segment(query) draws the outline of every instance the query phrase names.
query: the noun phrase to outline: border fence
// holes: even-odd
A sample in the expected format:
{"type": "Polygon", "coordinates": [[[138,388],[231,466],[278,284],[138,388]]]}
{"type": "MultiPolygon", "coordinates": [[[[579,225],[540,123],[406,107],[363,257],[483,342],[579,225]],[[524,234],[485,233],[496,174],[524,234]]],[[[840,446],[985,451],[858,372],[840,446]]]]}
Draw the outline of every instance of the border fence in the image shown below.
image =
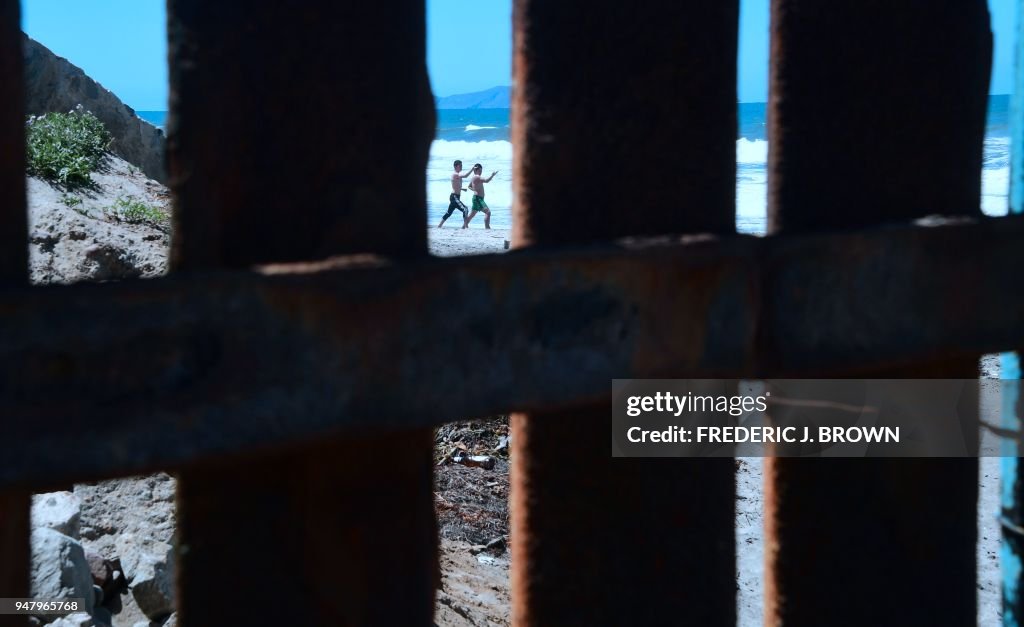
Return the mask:
{"type": "MultiPolygon", "coordinates": [[[[514,1],[514,251],[506,255],[440,260],[427,255],[423,174],[435,121],[425,62],[425,12],[422,0],[381,3],[168,0],[171,92],[167,160],[174,207],[171,273],[162,279],[87,285],[28,287],[21,61],[18,2],[0,2],[0,367],[0,589],[6,597],[28,597],[30,493],[69,483],[165,469],[179,474],[178,612],[181,624],[431,625],[438,565],[431,476],[431,427],[454,418],[513,411],[513,619],[516,625],[735,625],[734,460],[611,459],[608,443],[612,378],[897,377],[973,378],[979,355],[1024,345],[1024,275],[1018,270],[1024,218],[983,218],[978,207],[992,36],[984,0],[772,0],[769,124],[769,234],[763,239],[735,234],[737,0],[514,1]]],[[[972,459],[772,459],[766,466],[767,625],[974,625],[977,464],[972,459]]]]}

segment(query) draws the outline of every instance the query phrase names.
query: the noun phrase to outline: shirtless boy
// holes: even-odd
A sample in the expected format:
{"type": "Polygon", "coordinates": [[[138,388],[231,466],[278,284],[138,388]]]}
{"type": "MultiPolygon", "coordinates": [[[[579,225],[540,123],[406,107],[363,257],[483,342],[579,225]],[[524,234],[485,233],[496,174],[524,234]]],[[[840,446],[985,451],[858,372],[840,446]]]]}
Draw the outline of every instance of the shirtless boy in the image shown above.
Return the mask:
{"type": "Polygon", "coordinates": [[[462,180],[470,175],[471,171],[462,172],[462,164],[461,160],[456,160],[453,165],[454,171],[450,177],[452,189],[449,199],[450,203],[446,213],[443,217],[437,228],[441,228],[445,222],[452,214],[456,210],[461,210],[465,228],[467,223],[466,218],[468,210],[464,203],[461,202],[460,197],[463,190],[461,186],[462,180]]]}
{"type": "Polygon", "coordinates": [[[472,174],[468,186],[473,192],[471,212],[465,221],[464,228],[468,228],[470,222],[479,210],[485,214],[485,229],[490,229],[490,211],[484,199],[485,194],[484,187],[484,183],[489,183],[497,173],[495,170],[487,179],[482,177],[482,173],[483,169],[481,164],[476,163],[471,170],[472,174]]]}

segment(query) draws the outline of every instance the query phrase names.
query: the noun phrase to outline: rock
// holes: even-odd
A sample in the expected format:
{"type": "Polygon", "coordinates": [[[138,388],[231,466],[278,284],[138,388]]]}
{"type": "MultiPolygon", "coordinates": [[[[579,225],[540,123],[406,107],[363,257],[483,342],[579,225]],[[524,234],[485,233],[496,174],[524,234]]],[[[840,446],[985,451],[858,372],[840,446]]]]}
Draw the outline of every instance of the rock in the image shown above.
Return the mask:
{"type": "MultiPolygon", "coordinates": [[[[31,597],[39,599],[67,599],[78,598],[83,599],[86,612],[92,612],[94,597],[92,579],[82,546],[75,540],[50,528],[40,527],[32,530],[31,539],[32,562],[31,585],[31,597]]],[[[55,617],[47,616],[44,620],[55,617]]]]}
{"type": "Polygon", "coordinates": [[[87,550],[85,553],[87,563],[88,563],[94,585],[97,585],[103,588],[105,584],[113,580],[113,570],[108,561],[103,556],[96,552],[87,550]]]}
{"type": "Polygon", "coordinates": [[[129,534],[125,534],[119,544],[120,558],[134,600],[143,613],[152,620],[161,620],[174,611],[174,573],[173,548],[169,544],[162,542],[141,543],[129,534]]]}
{"type": "Polygon", "coordinates": [[[116,595],[128,590],[127,582],[123,574],[123,569],[118,559],[107,559],[97,552],[86,549],[86,560],[89,566],[94,586],[98,587],[102,594],[101,599],[111,599],[116,595]]]}
{"type": "Polygon", "coordinates": [[[96,627],[108,627],[114,624],[113,613],[105,607],[95,607],[92,614],[96,627]]]}
{"type": "Polygon", "coordinates": [[[79,539],[81,507],[80,499],[71,492],[52,492],[32,496],[31,523],[33,528],[43,527],[55,530],[62,534],[77,540],[79,539]]]}
{"type": "Polygon", "coordinates": [[[77,612],[63,617],[59,618],[51,624],[51,627],[94,627],[96,623],[88,613],[77,612]]]}
{"type": "Polygon", "coordinates": [[[134,623],[132,627],[177,627],[178,623],[177,622],[176,613],[172,613],[162,624],[157,621],[142,621],[134,623]]]}
{"type": "Polygon", "coordinates": [[[111,155],[104,170],[91,174],[95,187],[87,192],[68,192],[36,177],[28,177],[29,250],[31,279],[35,284],[159,277],[166,270],[169,236],[166,224],[142,223],[129,223],[119,219],[114,207],[120,199],[132,199],[165,214],[170,210],[167,201],[130,176],[128,162],[111,155]]]}
{"type": "Polygon", "coordinates": [[[75,485],[74,492],[82,501],[81,534],[85,548],[105,557],[114,569],[115,584],[121,584],[118,594],[106,594],[103,606],[114,613],[115,627],[129,626],[139,622],[149,627],[158,627],[161,621],[152,621],[140,607],[127,584],[127,573],[136,577],[141,554],[160,551],[153,547],[165,542],[164,551],[172,544],[175,528],[175,502],[176,483],[173,477],[162,472],[152,475],[123,478],[75,485]]]}
{"type": "Polygon", "coordinates": [[[137,267],[134,254],[130,250],[109,244],[94,244],[84,249],[87,272],[92,280],[100,281],[125,278],[138,278],[143,272],[137,267]]]}
{"type": "Polygon", "coordinates": [[[37,115],[49,112],[67,112],[79,105],[91,112],[104,124],[113,137],[112,152],[140,169],[149,177],[158,181],[166,181],[164,162],[165,137],[162,131],[139,117],[114,94],[89,77],[79,68],[25,35],[23,43],[26,88],[25,115],[37,115]]]}

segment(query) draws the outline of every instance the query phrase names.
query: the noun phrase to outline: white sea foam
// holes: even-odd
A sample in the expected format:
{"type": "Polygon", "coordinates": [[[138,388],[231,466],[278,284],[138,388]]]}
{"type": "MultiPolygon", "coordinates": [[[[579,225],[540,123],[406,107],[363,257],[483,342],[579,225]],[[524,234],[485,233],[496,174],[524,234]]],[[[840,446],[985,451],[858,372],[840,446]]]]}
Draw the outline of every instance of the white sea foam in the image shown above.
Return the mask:
{"type": "Polygon", "coordinates": [[[996,136],[986,136],[984,140],[986,148],[992,148],[1008,150],[1010,146],[1010,136],[996,136]]]}
{"type": "Polygon", "coordinates": [[[736,141],[737,174],[736,185],[736,222],[738,231],[750,234],[764,234],[766,230],[767,180],[766,166],[767,162],[768,144],[766,140],[751,140],[744,137],[736,141]]]}
{"type": "Polygon", "coordinates": [[[982,186],[981,209],[985,215],[994,216],[1005,216],[1008,212],[1009,166],[995,169],[983,169],[982,174],[982,186]]]}
{"type": "MultiPolygon", "coordinates": [[[[432,144],[427,171],[427,191],[431,222],[436,224],[447,207],[450,190],[450,176],[453,159],[460,159],[468,166],[477,162],[483,163],[487,175],[496,169],[500,172],[487,187],[487,201],[492,210],[492,225],[499,228],[509,228],[511,224],[512,191],[511,178],[513,148],[510,141],[487,141],[479,142],[436,140],[432,144]]],[[[742,138],[736,142],[737,175],[736,192],[737,229],[742,232],[764,234],[766,227],[767,183],[766,167],[768,147],[768,141],[742,138]]],[[[983,212],[988,215],[997,216],[1006,214],[1009,182],[1008,154],[1009,140],[1004,137],[988,137],[985,141],[985,167],[982,173],[982,196],[980,200],[983,212]]]]}
{"type": "MultiPolygon", "coordinates": [[[[427,197],[430,223],[436,224],[447,209],[453,160],[460,159],[468,169],[473,163],[481,163],[488,177],[493,170],[499,172],[491,182],[486,184],[486,201],[492,212],[491,225],[496,228],[511,228],[512,188],[511,184],[512,142],[502,140],[474,142],[455,140],[435,140],[432,144],[426,173],[427,183],[427,197]]],[[[473,227],[483,228],[483,216],[474,217],[473,227]]],[[[453,226],[461,220],[461,216],[453,216],[446,226],[453,226]]],[[[463,200],[468,205],[468,194],[463,194],[463,200]]]]}
{"type": "Polygon", "coordinates": [[[1008,213],[1009,171],[1010,140],[1008,136],[986,136],[984,143],[984,153],[981,187],[982,185],[981,208],[983,213],[990,216],[1003,216],[1008,213]]]}
{"type": "Polygon", "coordinates": [[[750,140],[744,137],[736,141],[736,156],[738,164],[767,164],[768,143],[766,140],[750,140]]]}
{"type": "Polygon", "coordinates": [[[465,131],[487,130],[488,129],[495,129],[498,127],[492,126],[481,126],[470,124],[465,127],[465,131]]]}
{"type": "Polygon", "coordinates": [[[474,142],[458,140],[433,140],[430,151],[430,158],[460,159],[467,163],[479,162],[483,163],[487,160],[505,160],[511,162],[512,156],[512,142],[501,140],[474,142]]]}

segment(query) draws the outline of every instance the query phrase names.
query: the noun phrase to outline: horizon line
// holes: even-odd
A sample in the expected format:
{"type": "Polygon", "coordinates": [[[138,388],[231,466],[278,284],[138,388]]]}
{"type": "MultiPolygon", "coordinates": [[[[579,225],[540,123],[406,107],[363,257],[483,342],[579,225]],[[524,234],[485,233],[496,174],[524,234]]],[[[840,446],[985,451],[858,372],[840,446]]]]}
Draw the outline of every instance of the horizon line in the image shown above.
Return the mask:
{"type": "MultiPolygon", "coordinates": [[[[134,109],[138,112],[169,112],[169,109],[134,109]]],[[[767,104],[767,101],[738,101],[737,104],[767,104]]],[[[1006,96],[1011,96],[1014,94],[1008,93],[990,93],[987,97],[1006,96]]],[[[479,92],[465,92],[461,94],[452,94],[449,96],[435,96],[435,98],[446,98],[451,96],[455,96],[475,93],[479,92]]],[[[488,89],[493,89],[496,87],[511,87],[509,86],[503,86],[499,85],[488,89]]],[[[486,89],[478,91],[488,91],[486,89]]]]}

